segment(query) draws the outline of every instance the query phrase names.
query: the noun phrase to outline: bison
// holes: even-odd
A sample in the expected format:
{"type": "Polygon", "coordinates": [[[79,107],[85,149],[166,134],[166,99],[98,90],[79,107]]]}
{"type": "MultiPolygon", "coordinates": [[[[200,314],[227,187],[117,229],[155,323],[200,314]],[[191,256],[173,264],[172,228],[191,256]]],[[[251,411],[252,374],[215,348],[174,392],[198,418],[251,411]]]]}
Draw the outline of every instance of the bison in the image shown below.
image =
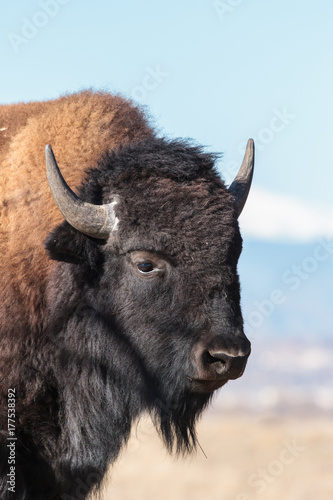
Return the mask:
{"type": "Polygon", "coordinates": [[[195,422],[218,388],[242,375],[250,352],[250,344],[243,331],[237,263],[242,247],[238,218],[247,198],[253,173],[253,140],[249,141],[242,166],[233,183],[227,188],[215,169],[217,156],[188,141],[162,138],[157,135],[143,111],[123,97],[102,92],[84,91],[55,100],[0,106],[0,222],[0,353],[0,498],[5,499],[82,499],[98,489],[109,465],[114,462],[129,436],[131,426],[143,412],[149,413],[168,450],[181,453],[193,450],[196,444],[195,422]],[[45,172],[44,147],[46,151],[47,176],[45,172]]]}

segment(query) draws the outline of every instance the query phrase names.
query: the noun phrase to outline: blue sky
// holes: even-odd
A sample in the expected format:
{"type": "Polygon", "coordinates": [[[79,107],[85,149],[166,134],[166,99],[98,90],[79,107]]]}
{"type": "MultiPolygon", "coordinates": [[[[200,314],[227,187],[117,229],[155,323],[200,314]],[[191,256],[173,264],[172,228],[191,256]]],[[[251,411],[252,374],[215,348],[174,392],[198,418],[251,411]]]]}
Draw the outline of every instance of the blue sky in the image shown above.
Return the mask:
{"type": "Polygon", "coordinates": [[[161,133],[174,137],[190,137],[212,150],[225,152],[219,167],[227,182],[231,181],[241,161],[244,142],[254,136],[257,145],[255,187],[249,201],[248,213],[241,221],[244,231],[251,236],[267,239],[311,240],[321,234],[333,234],[331,219],[333,204],[331,193],[333,181],[332,121],[333,111],[333,69],[332,60],[333,38],[333,3],[328,0],[315,2],[298,0],[273,2],[236,0],[154,1],[150,0],[117,2],[76,0],[20,0],[2,4],[0,25],[2,77],[0,83],[2,103],[53,98],[63,93],[90,87],[120,92],[146,105],[161,133]],[[255,216],[257,220],[254,232],[252,223],[255,216]],[[289,226],[284,235],[280,227],[289,226]],[[265,205],[268,199],[271,203],[267,211],[265,205]]]}

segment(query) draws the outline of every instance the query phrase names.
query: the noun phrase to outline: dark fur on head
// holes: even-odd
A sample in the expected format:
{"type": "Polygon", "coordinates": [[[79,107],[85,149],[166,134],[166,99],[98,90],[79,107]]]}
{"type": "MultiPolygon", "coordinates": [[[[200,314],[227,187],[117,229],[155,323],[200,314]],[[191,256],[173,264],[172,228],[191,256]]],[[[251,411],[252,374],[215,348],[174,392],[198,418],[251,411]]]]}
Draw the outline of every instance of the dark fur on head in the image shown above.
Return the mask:
{"type": "MultiPolygon", "coordinates": [[[[230,345],[242,326],[237,263],[242,244],[232,197],[215,170],[216,157],[185,141],[156,138],[144,130],[144,137],[105,152],[95,167],[89,169],[78,193],[82,199],[95,204],[109,203],[116,193],[119,197],[116,213],[120,223],[108,240],[98,240],[81,234],[66,222],[57,225],[46,239],[45,248],[52,261],[48,261],[39,301],[31,293],[31,302],[35,308],[34,324],[27,321],[25,315],[15,317],[8,332],[8,342],[19,330],[21,342],[16,345],[21,370],[11,370],[6,383],[15,385],[17,392],[17,499],[22,500],[85,498],[93,490],[98,488],[110,463],[114,462],[129,436],[132,424],[144,411],[149,413],[168,449],[183,453],[193,450],[197,444],[195,422],[212,397],[210,393],[202,393],[194,389],[192,377],[195,370],[192,357],[193,347],[210,335],[220,334],[230,345]],[[164,260],[165,274],[152,279],[140,276],[133,263],[134,252],[149,252],[164,260]]],[[[1,435],[0,471],[6,471],[6,433],[4,423],[1,435]]],[[[4,472],[0,480],[0,491],[4,500],[10,499],[4,472]]],[[[8,353],[8,366],[12,357],[8,353]]]]}
{"type": "MultiPolygon", "coordinates": [[[[192,392],[188,376],[192,370],[190,359],[191,349],[205,328],[207,304],[209,293],[218,296],[228,290],[235,312],[239,314],[239,289],[235,266],[242,247],[232,201],[214,168],[214,157],[182,141],[167,141],[163,139],[152,139],[124,147],[117,153],[107,153],[96,169],[91,170],[79,193],[82,198],[93,203],[106,203],[115,192],[121,196],[119,230],[111,243],[83,236],[65,222],[53,231],[46,241],[46,248],[52,258],[72,262],[76,265],[60,263],[49,285],[50,331],[57,348],[54,370],[61,385],[63,429],[67,433],[60,438],[67,442],[69,456],[76,456],[75,476],[82,467],[102,471],[110,461],[115,459],[123,442],[127,439],[132,421],[144,410],[149,411],[169,450],[175,448],[177,452],[191,451],[196,444],[195,421],[209,402],[211,395],[192,392]],[[126,270],[126,252],[148,246],[150,250],[165,253],[172,259],[178,274],[177,281],[149,286],[145,283],[136,283],[126,270]],[[151,304],[156,313],[149,317],[151,304]]],[[[65,448],[61,447],[60,460],[66,455],[65,448]]]]}

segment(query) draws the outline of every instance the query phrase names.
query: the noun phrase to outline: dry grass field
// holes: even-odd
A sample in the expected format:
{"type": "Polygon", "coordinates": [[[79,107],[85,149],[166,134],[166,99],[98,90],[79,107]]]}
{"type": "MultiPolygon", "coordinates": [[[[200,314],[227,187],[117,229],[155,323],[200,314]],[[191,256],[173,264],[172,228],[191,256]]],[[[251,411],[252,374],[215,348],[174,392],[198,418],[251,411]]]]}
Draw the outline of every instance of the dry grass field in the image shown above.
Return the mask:
{"type": "Polygon", "coordinates": [[[310,417],[298,418],[286,417],[282,418],[258,416],[239,417],[221,417],[215,414],[205,414],[198,428],[200,443],[207,457],[199,450],[195,456],[185,458],[175,458],[167,455],[149,420],[143,420],[135,430],[128,445],[110,474],[102,498],[108,500],[262,500],[333,500],[333,424],[328,418],[310,417]]]}

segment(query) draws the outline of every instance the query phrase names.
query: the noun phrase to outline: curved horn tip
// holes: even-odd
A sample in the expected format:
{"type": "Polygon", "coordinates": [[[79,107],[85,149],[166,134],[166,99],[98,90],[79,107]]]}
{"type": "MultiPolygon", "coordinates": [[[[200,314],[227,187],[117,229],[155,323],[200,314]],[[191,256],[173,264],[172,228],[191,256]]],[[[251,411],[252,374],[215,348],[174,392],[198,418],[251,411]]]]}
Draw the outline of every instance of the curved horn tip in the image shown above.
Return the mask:
{"type": "Polygon", "coordinates": [[[254,167],[254,141],[251,137],[247,143],[243,161],[241,166],[234,180],[230,186],[228,191],[233,195],[238,218],[242,211],[248,196],[252,180],[254,167]]]}
{"type": "Polygon", "coordinates": [[[53,155],[53,151],[51,145],[47,144],[45,147],[45,154],[46,156],[50,154],[51,152],[53,155]]]}
{"type": "MultiPolygon", "coordinates": [[[[253,157],[254,157],[255,147],[254,140],[251,138],[249,138],[247,143],[246,150],[247,151],[248,149],[251,155],[252,153],[253,157]]],[[[254,158],[253,159],[254,162],[254,158]]]]}
{"type": "Polygon", "coordinates": [[[47,144],[45,147],[45,154],[47,170],[51,167],[50,166],[52,165],[52,168],[55,164],[57,168],[57,164],[54,153],[52,149],[51,145],[47,144]],[[51,165],[50,163],[51,161],[51,165]]]}
{"type": "Polygon", "coordinates": [[[249,149],[251,153],[254,153],[254,140],[251,138],[249,138],[247,143],[246,150],[249,149]]]}
{"type": "Polygon", "coordinates": [[[254,162],[254,158],[255,148],[254,141],[251,137],[249,140],[248,138],[247,144],[245,149],[244,158],[242,163],[242,167],[244,163],[245,162],[249,168],[249,159],[252,165],[254,162]]]}

